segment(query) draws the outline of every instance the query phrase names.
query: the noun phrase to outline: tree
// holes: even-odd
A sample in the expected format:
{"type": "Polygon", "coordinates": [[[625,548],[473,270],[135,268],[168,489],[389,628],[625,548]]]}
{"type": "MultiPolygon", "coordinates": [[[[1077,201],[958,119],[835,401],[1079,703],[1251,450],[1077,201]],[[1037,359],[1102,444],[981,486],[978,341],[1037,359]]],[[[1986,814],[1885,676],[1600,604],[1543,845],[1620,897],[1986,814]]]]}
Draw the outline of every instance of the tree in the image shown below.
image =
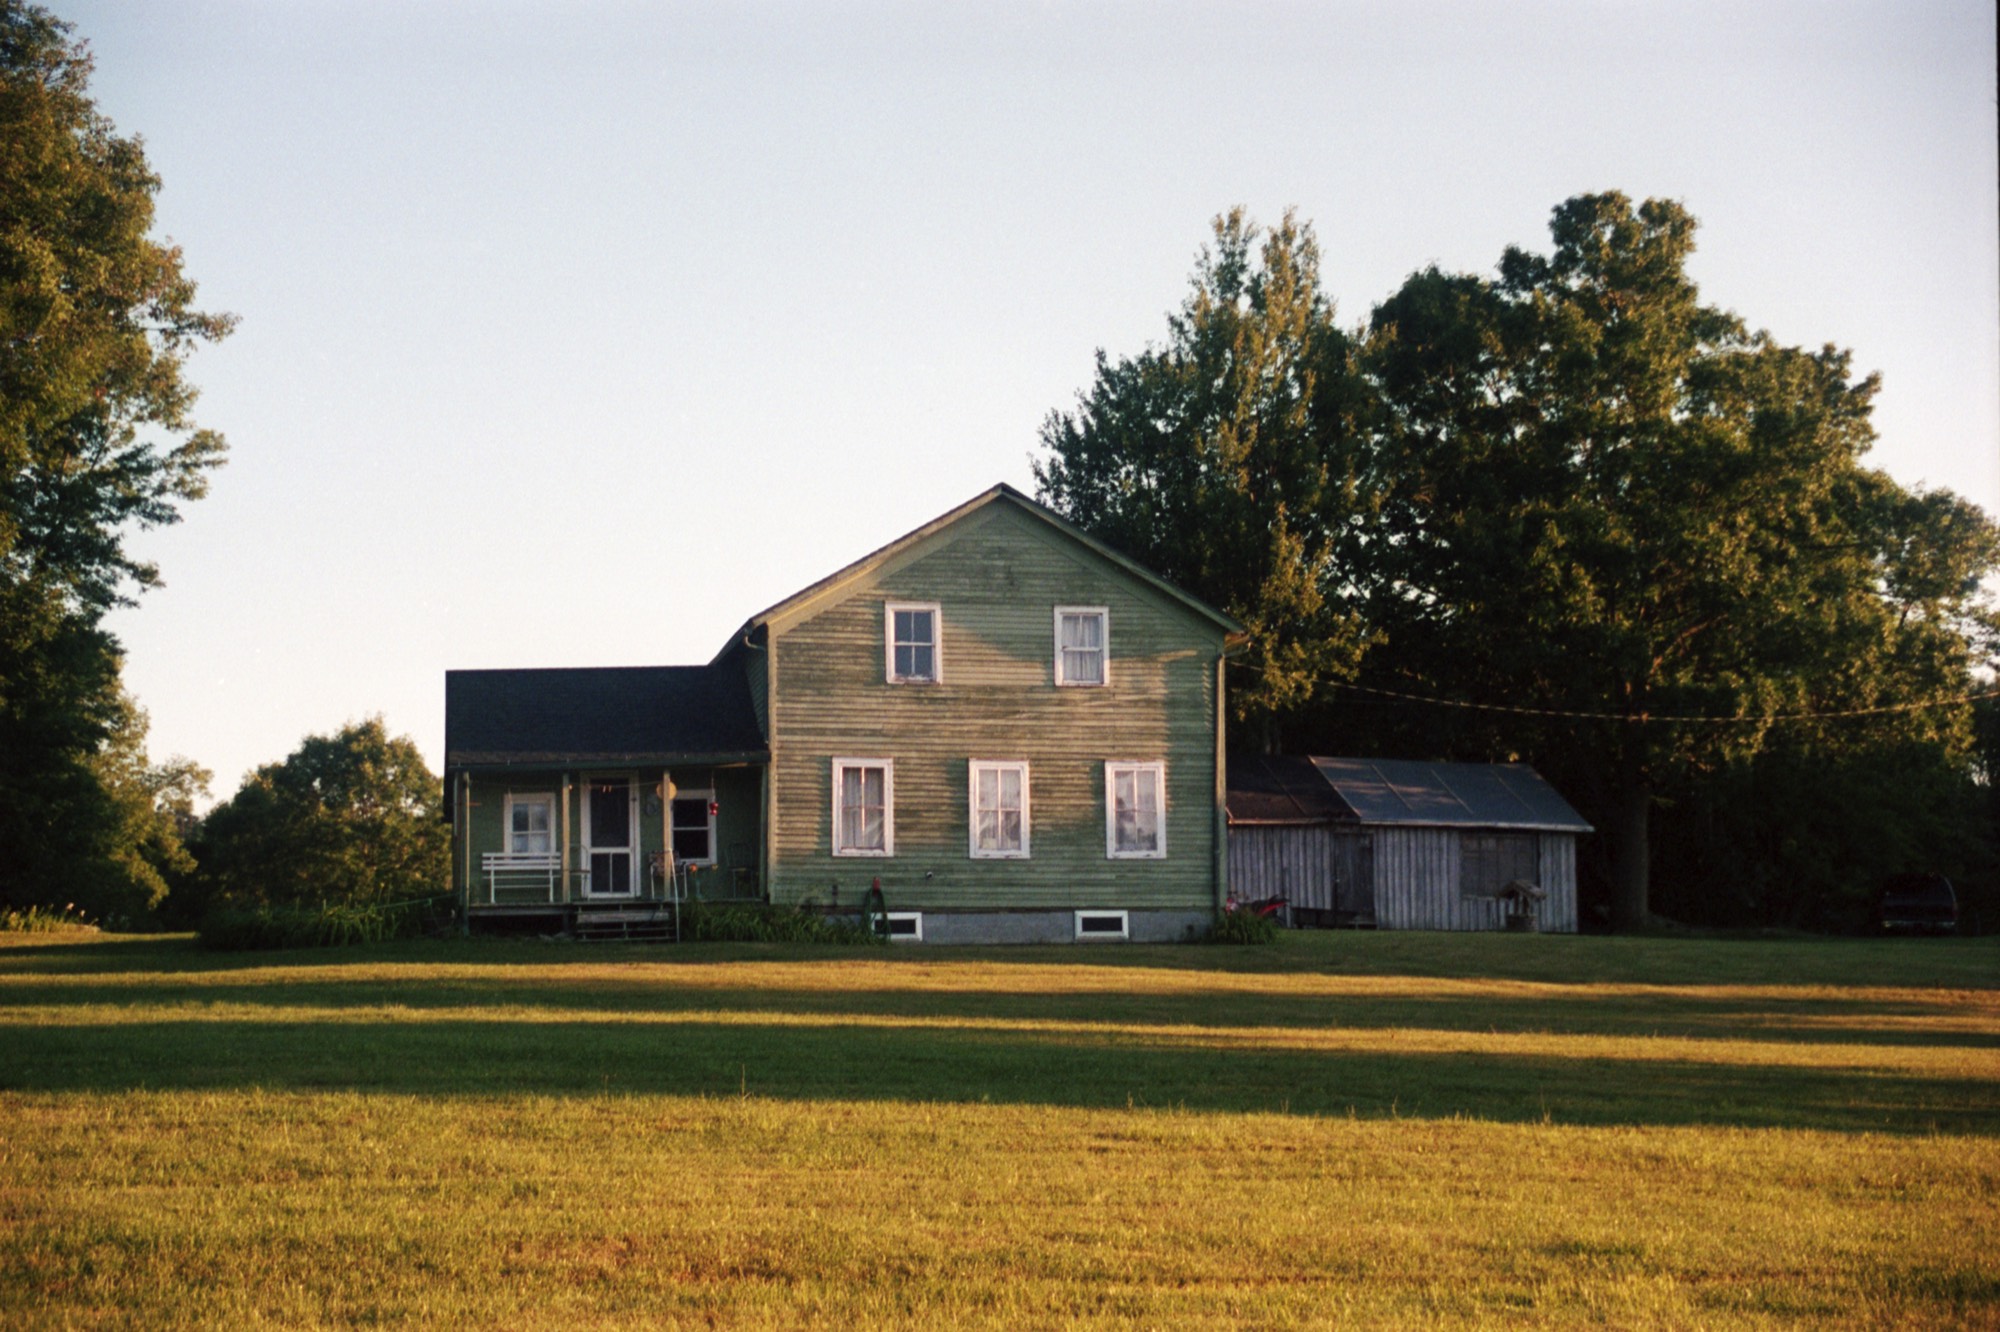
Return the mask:
{"type": "Polygon", "coordinates": [[[199,497],[224,451],[220,437],[194,427],[190,414],[195,395],[180,373],[193,346],[225,336],[232,319],[198,311],[177,249],[149,238],[158,183],[136,138],[120,138],[87,96],[91,58],[66,25],[35,5],[0,0],[0,849],[0,879],[11,902],[60,901],[78,877],[97,874],[115,848],[102,832],[121,817],[93,762],[121,725],[118,644],[99,624],[105,612],[158,580],[157,571],[124,548],[129,531],[176,521],[181,503],[199,497]]]}
{"type": "MultiPolygon", "coordinates": [[[[1847,352],[1784,347],[1701,301],[1686,271],[1696,223],[1677,203],[1607,194],[1576,197],[1554,210],[1550,256],[1507,249],[1497,281],[1423,270],[1374,312],[1365,363],[1385,407],[1369,474],[1383,506],[1365,553],[1370,621],[1388,643],[1369,663],[1374,680],[1483,702],[1603,715],[1550,720],[1488,712],[1457,727],[1455,750],[1558,751],[1604,821],[1616,924],[1632,927],[1649,916],[1650,816],[1661,788],[1753,758],[1772,738],[1771,715],[1896,705],[1964,694],[1994,623],[1979,586],[2000,552],[1993,524],[1974,507],[1943,493],[1911,493],[1864,465],[1876,379],[1853,379],[1847,352]],[[1681,717],[1736,719],[1726,725],[1672,721],[1681,717]]],[[[1903,714],[1898,735],[1970,762],[1970,714],[1964,705],[1903,714]]]]}
{"type": "Polygon", "coordinates": [[[113,734],[92,760],[91,768],[108,801],[107,846],[93,858],[95,890],[88,892],[90,913],[115,926],[146,918],[161,905],[171,887],[196,867],[183,841],[195,822],[195,805],[208,794],[209,771],[178,755],[161,765],[150,762],[144,745],[149,724],[146,713],[121,690],[118,717],[113,734]]]}
{"type": "Polygon", "coordinates": [[[284,762],[260,766],[229,801],[209,812],[194,841],[198,903],[305,905],[324,901],[359,905],[408,900],[446,891],[449,875],[449,830],[442,821],[440,784],[410,739],[389,736],[380,717],[349,725],[332,736],[310,736],[284,762]]]}
{"type": "Polygon", "coordinates": [[[1250,632],[1231,697],[1235,715],[1275,748],[1279,723],[1309,700],[1324,678],[1351,674],[1364,641],[1360,623],[1344,604],[1334,551],[1356,516],[1352,449],[1367,400],[1353,366],[1354,347],[1333,322],[1333,309],[1319,288],[1317,241],[1291,214],[1265,234],[1238,210],[1215,220],[1213,246],[1200,253],[1187,300],[1169,320],[1167,345],[1115,363],[1099,350],[1094,383],[1071,413],[1051,413],[1040,434],[1048,456],[1034,463],[1039,498],[1069,519],[1240,620],[1250,632]]]}

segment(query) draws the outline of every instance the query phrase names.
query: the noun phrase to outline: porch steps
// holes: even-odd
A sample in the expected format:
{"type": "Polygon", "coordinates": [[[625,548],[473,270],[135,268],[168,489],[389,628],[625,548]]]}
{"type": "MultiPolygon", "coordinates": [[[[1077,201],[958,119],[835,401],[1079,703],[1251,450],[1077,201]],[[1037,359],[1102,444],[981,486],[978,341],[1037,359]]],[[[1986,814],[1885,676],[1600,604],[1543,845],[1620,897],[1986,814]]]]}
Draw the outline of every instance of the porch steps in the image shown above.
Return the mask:
{"type": "Polygon", "coordinates": [[[571,934],[579,941],[667,942],[676,938],[674,908],[669,904],[578,911],[571,924],[571,934]]]}

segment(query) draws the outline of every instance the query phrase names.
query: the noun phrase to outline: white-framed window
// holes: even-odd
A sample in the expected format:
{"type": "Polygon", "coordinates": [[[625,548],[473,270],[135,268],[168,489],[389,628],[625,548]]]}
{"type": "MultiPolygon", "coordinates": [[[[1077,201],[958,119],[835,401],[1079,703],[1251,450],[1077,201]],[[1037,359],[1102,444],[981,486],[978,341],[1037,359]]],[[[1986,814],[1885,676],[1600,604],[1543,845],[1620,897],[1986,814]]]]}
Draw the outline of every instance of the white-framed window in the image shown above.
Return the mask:
{"type": "Polygon", "coordinates": [[[1030,854],[1029,793],[1029,768],[1027,762],[970,760],[968,781],[969,849],[970,858],[1026,859],[1030,854]]]}
{"type": "Polygon", "coordinates": [[[937,603],[886,602],[884,606],[885,678],[888,683],[938,683],[942,680],[941,643],[941,609],[937,603]]]}
{"type": "Polygon", "coordinates": [[[676,863],[692,865],[713,865],[715,861],[715,813],[714,794],[712,790],[681,790],[676,793],[671,803],[671,831],[673,859],[676,863]]]}
{"type": "Polygon", "coordinates": [[[922,912],[887,912],[884,917],[884,926],[887,939],[891,942],[923,942],[922,912]]]}
{"type": "Polygon", "coordinates": [[[1081,687],[1102,686],[1108,683],[1108,609],[1103,607],[1074,607],[1056,606],[1054,610],[1054,676],[1056,685],[1081,687]]]}
{"type": "Polygon", "coordinates": [[[554,855],[553,824],[554,797],[552,793],[515,793],[509,792],[505,801],[506,851],[515,855],[554,855]]]}
{"type": "Polygon", "coordinates": [[[1124,940],[1129,938],[1129,916],[1126,910],[1077,910],[1074,914],[1074,938],[1078,941],[1109,940],[1124,940]]]}
{"type": "Polygon", "coordinates": [[[1106,762],[1105,767],[1106,836],[1107,858],[1164,858],[1166,854],[1164,783],[1164,764],[1156,762],[1106,762]]]}
{"type": "Polygon", "coordinates": [[[837,758],[832,761],[833,855],[888,857],[894,855],[893,760],[837,758]]]}

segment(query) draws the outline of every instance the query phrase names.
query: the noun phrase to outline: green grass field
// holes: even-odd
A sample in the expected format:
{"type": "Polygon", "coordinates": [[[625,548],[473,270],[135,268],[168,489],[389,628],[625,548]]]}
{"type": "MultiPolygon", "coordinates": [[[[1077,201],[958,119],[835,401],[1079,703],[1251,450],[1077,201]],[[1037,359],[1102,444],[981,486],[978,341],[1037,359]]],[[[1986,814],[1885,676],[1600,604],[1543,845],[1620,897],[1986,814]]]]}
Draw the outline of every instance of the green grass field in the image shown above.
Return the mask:
{"type": "Polygon", "coordinates": [[[200,953],[184,939],[0,934],[0,1325],[21,1326],[1176,1326],[2000,1327],[2000,940],[1756,941],[1306,933],[1265,949],[836,950],[778,946],[598,947],[476,941],[258,955],[200,953]]]}

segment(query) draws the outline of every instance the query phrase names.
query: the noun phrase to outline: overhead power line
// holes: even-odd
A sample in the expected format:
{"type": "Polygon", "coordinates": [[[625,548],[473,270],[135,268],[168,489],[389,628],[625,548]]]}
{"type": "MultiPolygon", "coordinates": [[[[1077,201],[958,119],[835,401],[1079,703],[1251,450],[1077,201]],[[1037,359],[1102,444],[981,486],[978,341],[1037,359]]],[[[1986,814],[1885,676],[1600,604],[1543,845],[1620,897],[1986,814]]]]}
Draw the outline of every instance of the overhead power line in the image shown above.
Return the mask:
{"type": "Polygon", "coordinates": [[[1963,693],[1911,702],[1847,709],[1725,716],[1686,714],[1641,714],[1472,702],[1361,685],[1320,677],[1320,683],[1336,688],[1427,706],[1526,716],[1616,722],[1631,725],[1746,725],[1840,719],[1917,712],[2000,697],[2000,685],[1963,693]]]}

